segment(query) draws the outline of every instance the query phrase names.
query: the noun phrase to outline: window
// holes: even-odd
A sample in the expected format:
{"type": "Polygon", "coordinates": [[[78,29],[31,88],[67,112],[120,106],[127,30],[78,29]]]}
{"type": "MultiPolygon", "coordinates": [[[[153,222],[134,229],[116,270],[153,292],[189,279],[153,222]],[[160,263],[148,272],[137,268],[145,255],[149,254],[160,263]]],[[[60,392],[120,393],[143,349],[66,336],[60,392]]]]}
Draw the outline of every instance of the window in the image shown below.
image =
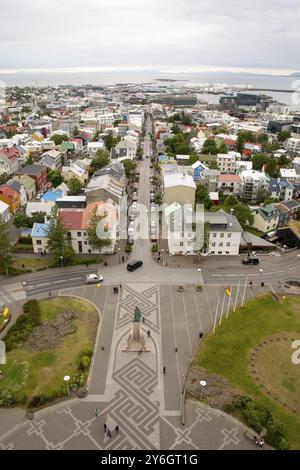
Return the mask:
{"type": "Polygon", "coordinates": [[[185,245],[183,244],[185,243],[181,242],[180,241],[179,246],[183,247],[185,245]]]}
{"type": "Polygon", "coordinates": [[[36,244],[38,245],[42,245],[42,241],[40,240],[36,240],[36,244]]]}
{"type": "Polygon", "coordinates": [[[219,245],[219,247],[223,247],[223,242],[220,242],[219,245]]]}
{"type": "Polygon", "coordinates": [[[211,246],[212,245],[214,248],[216,246],[216,242],[212,242],[211,246]]]}
{"type": "Polygon", "coordinates": [[[87,245],[87,241],[84,241],[84,245],[87,245]]]}
{"type": "Polygon", "coordinates": [[[233,233],[228,233],[227,236],[227,238],[231,238],[232,234],[233,233]]]}
{"type": "Polygon", "coordinates": [[[220,236],[220,238],[224,238],[224,233],[221,233],[220,236]]]}
{"type": "Polygon", "coordinates": [[[216,238],[217,236],[217,234],[215,233],[213,233],[213,238],[216,238]]]}
{"type": "Polygon", "coordinates": [[[230,242],[227,242],[226,245],[228,248],[230,246],[230,242]]]}
{"type": "Polygon", "coordinates": [[[222,253],[222,251],[218,251],[218,254],[221,255],[222,253]]]}
{"type": "Polygon", "coordinates": [[[83,236],[87,236],[87,232],[83,232],[83,236]]]}
{"type": "Polygon", "coordinates": [[[77,237],[81,237],[81,232],[77,232],[77,237]]]}
{"type": "Polygon", "coordinates": [[[224,252],[229,255],[229,251],[224,252]]]}
{"type": "Polygon", "coordinates": [[[211,251],[211,254],[215,254],[215,251],[211,251]]]}

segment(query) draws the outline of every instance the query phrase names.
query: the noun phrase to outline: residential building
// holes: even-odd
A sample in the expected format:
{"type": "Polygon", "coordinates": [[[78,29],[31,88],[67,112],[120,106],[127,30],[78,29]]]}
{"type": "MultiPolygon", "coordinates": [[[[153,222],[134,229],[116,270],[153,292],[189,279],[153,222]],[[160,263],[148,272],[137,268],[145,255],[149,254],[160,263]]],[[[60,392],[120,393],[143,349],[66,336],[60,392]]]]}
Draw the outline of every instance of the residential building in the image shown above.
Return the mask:
{"type": "Polygon", "coordinates": [[[44,201],[41,200],[37,201],[30,201],[27,203],[26,210],[26,216],[31,217],[33,213],[40,212],[42,212],[46,214],[46,216],[50,216],[51,212],[51,211],[55,205],[55,201],[44,201]]]}
{"type": "Polygon", "coordinates": [[[86,196],[82,195],[78,196],[79,195],[73,196],[75,195],[67,195],[56,199],[56,205],[61,209],[83,209],[85,208],[87,204],[86,200],[86,196]]]}
{"type": "Polygon", "coordinates": [[[47,171],[46,167],[43,166],[38,164],[34,164],[32,165],[28,165],[24,167],[17,170],[16,174],[19,175],[25,175],[29,176],[34,179],[36,187],[36,191],[38,192],[45,189],[50,185],[48,180],[47,171]]]}
{"type": "Polygon", "coordinates": [[[20,201],[20,206],[23,207],[26,205],[27,201],[27,195],[26,190],[22,183],[14,179],[10,179],[6,184],[13,188],[13,189],[19,193],[20,201]]]}
{"type": "Polygon", "coordinates": [[[226,154],[218,154],[217,157],[217,162],[220,172],[231,173],[235,172],[237,168],[236,166],[236,162],[241,159],[241,155],[239,152],[235,152],[231,151],[226,154]]]}
{"type": "Polygon", "coordinates": [[[277,209],[274,205],[270,204],[269,205],[263,206],[253,210],[252,213],[254,217],[253,227],[261,232],[265,233],[273,230],[277,228],[279,220],[279,214],[277,209]]]}
{"type": "Polygon", "coordinates": [[[25,175],[16,175],[9,181],[16,181],[20,183],[25,189],[27,197],[27,200],[30,200],[34,198],[36,194],[36,187],[34,179],[29,176],[25,175]]]}
{"type": "Polygon", "coordinates": [[[163,178],[163,192],[164,200],[165,204],[169,205],[176,202],[182,205],[186,204],[190,204],[194,207],[195,200],[195,196],[196,186],[192,176],[184,174],[176,173],[164,173],[163,178]]]}
{"type": "Polygon", "coordinates": [[[0,219],[2,219],[2,221],[7,222],[9,221],[11,216],[10,215],[9,204],[6,203],[1,200],[0,201],[0,219]]]}
{"type": "Polygon", "coordinates": [[[43,253],[49,253],[48,244],[48,229],[49,231],[48,223],[34,223],[31,234],[32,240],[33,249],[34,253],[40,254],[43,253]]]}
{"type": "Polygon", "coordinates": [[[291,183],[295,183],[297,181],[298,177],[295,169],[293,168],[288,169],[284,168],[280,168],[280,174],[281,178],[285,178],[287,180],[291,183]]]}
{"type": "Polygon", "coordinates": [[[257,201],[257,195],[259,190],[264,190],[268,191],[269,187],[269,178],[264,172],[260,172],[255,170],[246,170],[242,171],[240,175],[242,180],[243,185],[243,189],[242,196],[246,199],[250,201],[257,201]]]}
{"type": "Polygon", "coordinates": [[[287,225],[291,217],[290,218],[290,213],[288,209],[281,203],[277,203],[279,204],[274,204],[278,212],[278,217],[279,215],[278,222],[278,227],[282,227],[287,225]]]}
{"type": "Polygon", "coordinates": [[[89,175],[87,169],[80,164],[80,159],[79,161],[70,163],[70,165],[68,166],[63,166],[61,171],[62,175],[64,178],[64,180],[68,182],[71,179],[75,177],[84,185],[88,180],[89,175]]]}
{"type": "Polygon", "coordinates": [[[61,170],[61,169],[63,165],[63,154],[60,152],[55,150],[51,150],[49,151],[44,153],[41,157],[40,163],[44,166],[51,170],[61,170]]]}
{"type": "Polygon", "coordinates": [[[279,178],[270,178],[269,183],[269,187],[270,197],[274,199],[282,200],[283,201],[292,199],[294,190],[294,187],[288,180],[279,178]]]}
{"type": "Polygon", "coordinates": [[[299,217],[300,213],[300,202],[294,200],[290,200],[288,201],[283,201],[282,204],[285,207],[289,210],[290,218],[296,219],[299,217]]]}
{"type": "Polygon", "coordinates": [[[20,207],[20,196],[18,192],[12,187],[8,185],[1,185],[0,188],[0,201],[6,203],[9,207],[10,214],[14,215],[16,212],[20,207]]]}
{"type": "Polygon", "coordinates": [[[0,175],[5,173],[9,175],[13,174],[18,168],[19,165],[18,160],[19,154],[18,150],[16,153],[16,149],[17,148],[14,147],[10,148],[0,149],[0,175]]]}
{"type": "Polygon", "coordinates": [[[120,205],[120,201],[122,197],[125,192],[125,183],[107,174],[94,177],[90,180],[85,189],[85,194],[87,199],[87,203],[102,201],[106,201],[111,198],[114,202],[120,205]]]}
{"type": "Polygon", "coordinates": [[[220,174],[219,170],[213,169],[206,169],[208,170],[203,170],[201,174],[200,183],[204,185],[208,190],[210,192],[217,192],[218,188],[218,183],[220,174]]]}
{"type": "Polygon", "coordinates": [[[219,177],[218,186],[218,190],[222,192],[224,194],[223,195],[227,196],[231,195],[238,196],[241,194],[242,190],[242,181],[240,176],[236,174],[220,174],[219,177]]]}
{"type": "Polygon", "coordinates": [[[294,153],[299,153],[300,155],[300,138],[296,138],[292,137],[288,139],[287,139],[286,143],[286,147],[289,152],[294,153]]]}
{"type": "Polygon", "coordinates": [[[222,210],[215,212],[205,212],[204,216],[204,220],[208,225],[207,235],[204,236],[207,237],[207,247],[204,253],[212,255],[238,255],[241,241],[241,237],[243,230],[235,216],[222,210]]]}

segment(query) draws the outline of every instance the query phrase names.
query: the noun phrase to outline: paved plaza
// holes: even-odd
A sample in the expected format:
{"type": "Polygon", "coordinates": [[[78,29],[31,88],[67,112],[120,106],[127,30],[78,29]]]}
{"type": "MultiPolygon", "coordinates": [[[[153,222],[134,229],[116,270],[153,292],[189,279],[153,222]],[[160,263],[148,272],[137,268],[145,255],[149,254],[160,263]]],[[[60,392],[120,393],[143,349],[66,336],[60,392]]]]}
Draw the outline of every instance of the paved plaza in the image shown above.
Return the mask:
{"type": "Polygon", "coordinates": [[[0,449],[123,449],[248,449],[256,448],[244,435],[243,425],[224,413],[194,401],[187,401],[185,405],[185,425],[181,421],[181,395],[185,377],[196,347],[199,343],[199,332],[205,333],[223,323],[231,311],[244,300],[254,297],[263,291],[260,286],[233,286],[230,297],[223,285],[205,285],[203,291],[197,292],[194,284],[186,284],[183,292],[178,292],[178,286],[150,283],[129,283],[123,285],[116,294],[110,285],[68,288],[52,293],[63,296],[70,295],[82,297],[96,305],[101,316],[96,342],[96,348],[88,383],[88,396],[83,399],[73,399],[35,413],[33,420],[20,419],[20,410],[5,411],[5,413],[19,413],[15,424],[11,418],[9,428],[0,427],[0,449]],[[131,331],[134,310],[136,306],[140,307],[143,317],[141,327],[150,351],[141,353],[121,351],[131,331]],[[105,422],[112,432],[117,424],[121,431],[109,437],[102,431],[105,422]],[[95,417],[95,408],[100,408],[100,417],[95,417]],[[165,365],[166,373],[162,373],[165,365]]]}

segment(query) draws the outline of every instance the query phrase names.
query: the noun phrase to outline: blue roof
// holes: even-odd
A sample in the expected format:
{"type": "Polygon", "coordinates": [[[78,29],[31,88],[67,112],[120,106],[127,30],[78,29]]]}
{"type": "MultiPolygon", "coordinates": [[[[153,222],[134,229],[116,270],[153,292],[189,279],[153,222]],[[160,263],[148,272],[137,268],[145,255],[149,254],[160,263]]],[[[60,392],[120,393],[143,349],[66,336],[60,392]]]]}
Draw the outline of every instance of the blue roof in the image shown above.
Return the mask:
{"type": "Polygon", "coordinates": [[[38,237],[42,238],[43,237],[47,237],[48,231],[48,224],[46,223],[34,223],[31,234],[32,237],[38,237]]]}
{"type": "Polygon", "coordinates": [[[55,191],[47,191],[41,198],[41,200],[46,202],[49,201],[55,201],[63,196],[63,192],[62,190],[59,190],[55,191]]]}

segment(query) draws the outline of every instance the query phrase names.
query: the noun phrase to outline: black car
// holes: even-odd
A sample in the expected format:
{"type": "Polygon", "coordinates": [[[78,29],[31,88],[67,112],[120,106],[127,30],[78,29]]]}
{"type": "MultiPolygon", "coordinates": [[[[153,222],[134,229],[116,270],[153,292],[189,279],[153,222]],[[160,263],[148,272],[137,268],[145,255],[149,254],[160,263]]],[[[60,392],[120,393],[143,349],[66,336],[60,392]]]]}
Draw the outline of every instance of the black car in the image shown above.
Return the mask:
{"type": "Polygon", "coordinates": [[[134,271],[143,265],[143,261],[139,260],[134,260],[130,262],[127,265],[127,270],[132,272],[133,271],[134,271]]]}
{"type": "Polygon", "coordinates": [[[260,259],[258,258],[247,258],[242,260],[242,264],[247,265],[258,265],[260,263],[260,259]]]}

